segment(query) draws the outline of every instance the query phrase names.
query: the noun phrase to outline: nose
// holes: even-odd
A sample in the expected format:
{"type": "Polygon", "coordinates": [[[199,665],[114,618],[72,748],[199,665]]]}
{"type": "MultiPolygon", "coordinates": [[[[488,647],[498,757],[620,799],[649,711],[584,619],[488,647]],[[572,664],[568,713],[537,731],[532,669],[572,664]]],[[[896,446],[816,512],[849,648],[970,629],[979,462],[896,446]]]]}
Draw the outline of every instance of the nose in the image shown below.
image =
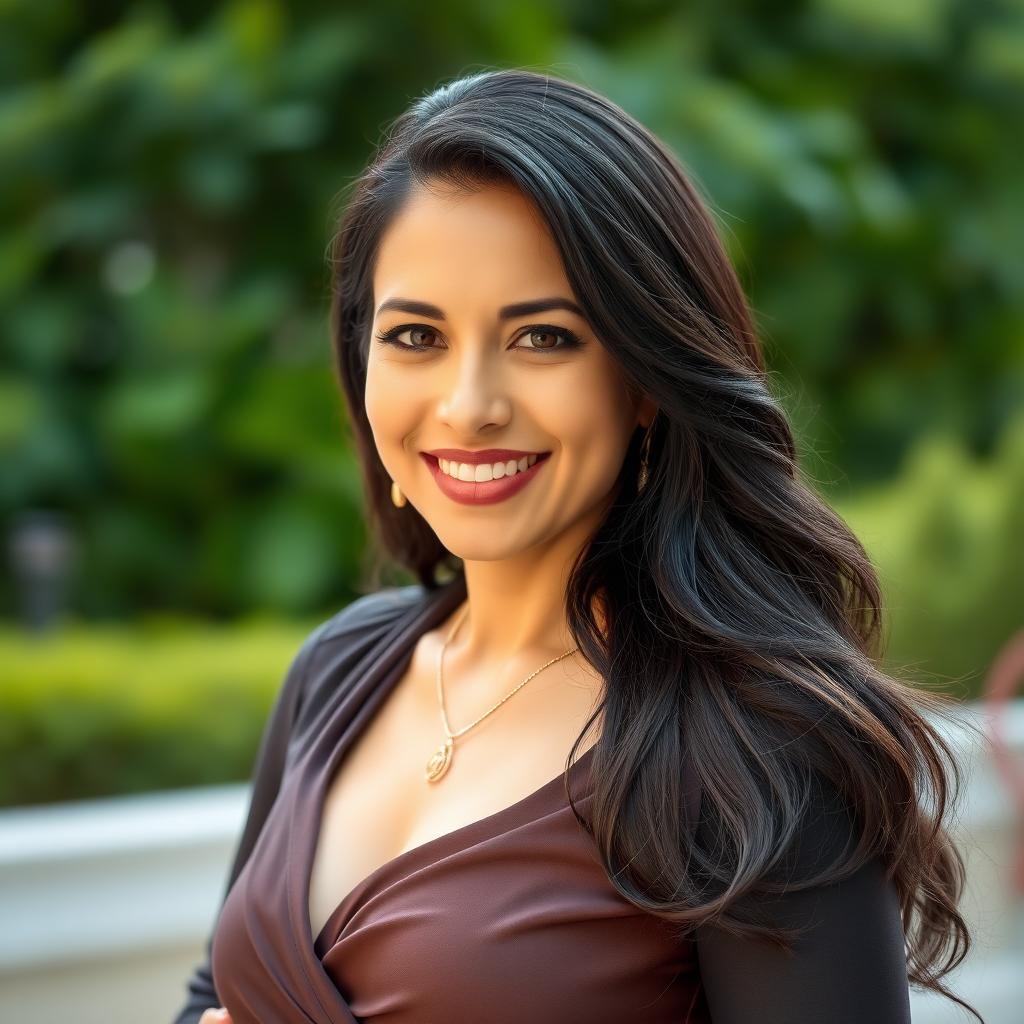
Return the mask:
{"type": "Polygon", "coordinates": [[[491,424],[500,425],[508,422],[513,404],[508,385],[495,360],[490,359],[480,346],[448,361],[438,407],[439,418],[450,427],[456,436],[470,437],[491,424]]]}

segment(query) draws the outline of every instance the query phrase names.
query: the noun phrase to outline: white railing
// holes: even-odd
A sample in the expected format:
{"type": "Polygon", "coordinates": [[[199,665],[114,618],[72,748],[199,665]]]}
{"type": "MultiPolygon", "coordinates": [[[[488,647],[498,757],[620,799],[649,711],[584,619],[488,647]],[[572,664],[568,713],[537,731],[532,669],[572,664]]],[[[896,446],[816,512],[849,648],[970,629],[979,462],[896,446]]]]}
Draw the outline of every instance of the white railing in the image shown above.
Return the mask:
{"type": "MultiPolygon", "coordinates": [[[[91,1024],[136,1024],[140,1020],[169,1023],[185,998],[185,981],[199,958],[223,892],[228,864],[242,824],[249,787],[237,785],[0,811],[0,900],[4,925],[0,930],[0,1021],[91,1024]]],[[[974,933],[975,946],[967,962],[946,981],[960,996],[977,1007],[988,1024],[1020,1024],[1024,1002],[1024,898],[1010,889],[1009,872],[1014,830],[1010,798],[982,746],[968,730],[956,729],[945,734],[963,754],[968,777],[954,835],[967,861],[969,886],[961,907],[974,933]]],[[[949,1024],[972,1019],[949,1000],[912,993],[914,1024],[949,1024]]],[[[1017,756],[1024,755],[1024,700],[1009,706],[1003,732],[1017,756]]],[[[963,716],[980,726],[986,713],[977,705],[966,705],[963,716]]]]}

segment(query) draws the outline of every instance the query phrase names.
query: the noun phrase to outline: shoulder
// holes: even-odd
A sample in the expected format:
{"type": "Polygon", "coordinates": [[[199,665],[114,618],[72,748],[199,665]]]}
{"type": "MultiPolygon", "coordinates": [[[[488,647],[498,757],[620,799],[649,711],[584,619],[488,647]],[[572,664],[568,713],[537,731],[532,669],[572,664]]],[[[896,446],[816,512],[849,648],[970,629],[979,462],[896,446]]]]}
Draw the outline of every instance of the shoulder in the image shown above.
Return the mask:
{"type": "Polygon", "coordinates": [[[316,706],[327,692],[335,690],[362,658],[375,651],[388,635],[393,626],[421,608],[428,595],[427,589],[417,583],[406,586],[386,588],[357,598],[314,628],[304,639],[291,664],[285,686],[296,691],[297,706],[316,706]]]}
{"type": "Polygon", "coordinates": [[[788,880],[800,881],[832,871],[837,866],[850,863],[851,855],[864,838],[856,807],[850,804],[836,783],[823,775],[816,774],[811,776],[803,793],[804,802],[792,820],[789,832],[783,834],[782,843],[784,854],[780,862],[781,874],[788,880]]]}
{"type": "Polygon", "coordinates": [[[360,631],[388,624],[406,612],[421,605],[427,595],[426,589],[419,583],[406,586],[390,587],[358,597],[317,627],[310,636],[315,636],[315,643],[335,641],[360,631]]]}
{"type": "Polygon", "coordinates": [[[804,777],[800,785],[776,799],[764,798],[763,806],[756,811],[749,809],[744,818],[747,835],[743,840],[732,835],[721,815],[713,811],[702,787],[699,800],[698,822],[694,837],[696,844],[709,859],[718,886],[738,871],[737,850],[742,847],[757,848],[769,854],[762,857],[756,877],[746,876],[742,890],[731,902],[734,908],[763,910],[779,897],[848,876],[873,853],[860,815],[836,782],[821,774],[815,773],[804,777]]]}
{"type": "Polygon", "coordinates": [[[296,660],[305,662],[304,668],[320,658],[333,656],[349,646],[361,647],[377,638],[398,620],[421,606],[427,595],[426,589],[417,583],[407,586],[386,588],[357,598],[314,628],[304,639],[296,656],[296,660]]]}
{"type": "Polygon", "coordinates": [[[290,674],[294,675],[305,670],[309,661],[322,648],[386,625],[424,600],[427,591],[420,584],[387,588],[359,597],[314,627],[303,639],[292,660],[290,674]]]}

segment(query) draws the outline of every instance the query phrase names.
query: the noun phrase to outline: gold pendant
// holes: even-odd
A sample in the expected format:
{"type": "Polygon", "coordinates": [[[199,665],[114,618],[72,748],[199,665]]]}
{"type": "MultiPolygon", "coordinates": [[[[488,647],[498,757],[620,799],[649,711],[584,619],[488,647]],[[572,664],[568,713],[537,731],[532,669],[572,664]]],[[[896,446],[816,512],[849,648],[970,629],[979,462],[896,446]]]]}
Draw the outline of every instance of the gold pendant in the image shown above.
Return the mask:
{"type": "Polygon", "coordinates": [[[434,752],[427,764],[425,775],[426,781],[435,782],[442,778],[451,764],[453,751],[453,743],[452,739],[446,739],[445,743],[434,752]]]}

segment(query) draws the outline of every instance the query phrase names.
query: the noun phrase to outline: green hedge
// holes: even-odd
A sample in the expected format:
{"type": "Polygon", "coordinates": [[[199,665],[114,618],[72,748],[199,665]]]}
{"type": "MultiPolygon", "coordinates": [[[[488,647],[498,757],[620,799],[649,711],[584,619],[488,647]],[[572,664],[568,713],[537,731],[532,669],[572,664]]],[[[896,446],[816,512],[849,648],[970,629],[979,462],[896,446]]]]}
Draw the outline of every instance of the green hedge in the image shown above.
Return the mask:
{"type": "Polygon", "coordinates": [[[897,483],[867,492],[836,507],[859,536],[880,573],[890,632],[886,661],[889,670],[929,686],[938,686],[966,699],[982,693],[987,665],[1024,623],[1024,418],[1018,415],[1002,435],[993,458],[983,462],[970,459],[961,442],[951,437],[923,438],[911,451],[897,483]]]}
{"type": "Polygon", "coordinates": [[[0,657],[4,666],[0,700],[0,805],[31,804],[247,779],[268,710],[294,654],[314,623],[294,624],[258,618],[228,627],[166,619],[152,619],[126,626],[70,625],[40,640],[6,626],[0,632],[0,657]]]}

